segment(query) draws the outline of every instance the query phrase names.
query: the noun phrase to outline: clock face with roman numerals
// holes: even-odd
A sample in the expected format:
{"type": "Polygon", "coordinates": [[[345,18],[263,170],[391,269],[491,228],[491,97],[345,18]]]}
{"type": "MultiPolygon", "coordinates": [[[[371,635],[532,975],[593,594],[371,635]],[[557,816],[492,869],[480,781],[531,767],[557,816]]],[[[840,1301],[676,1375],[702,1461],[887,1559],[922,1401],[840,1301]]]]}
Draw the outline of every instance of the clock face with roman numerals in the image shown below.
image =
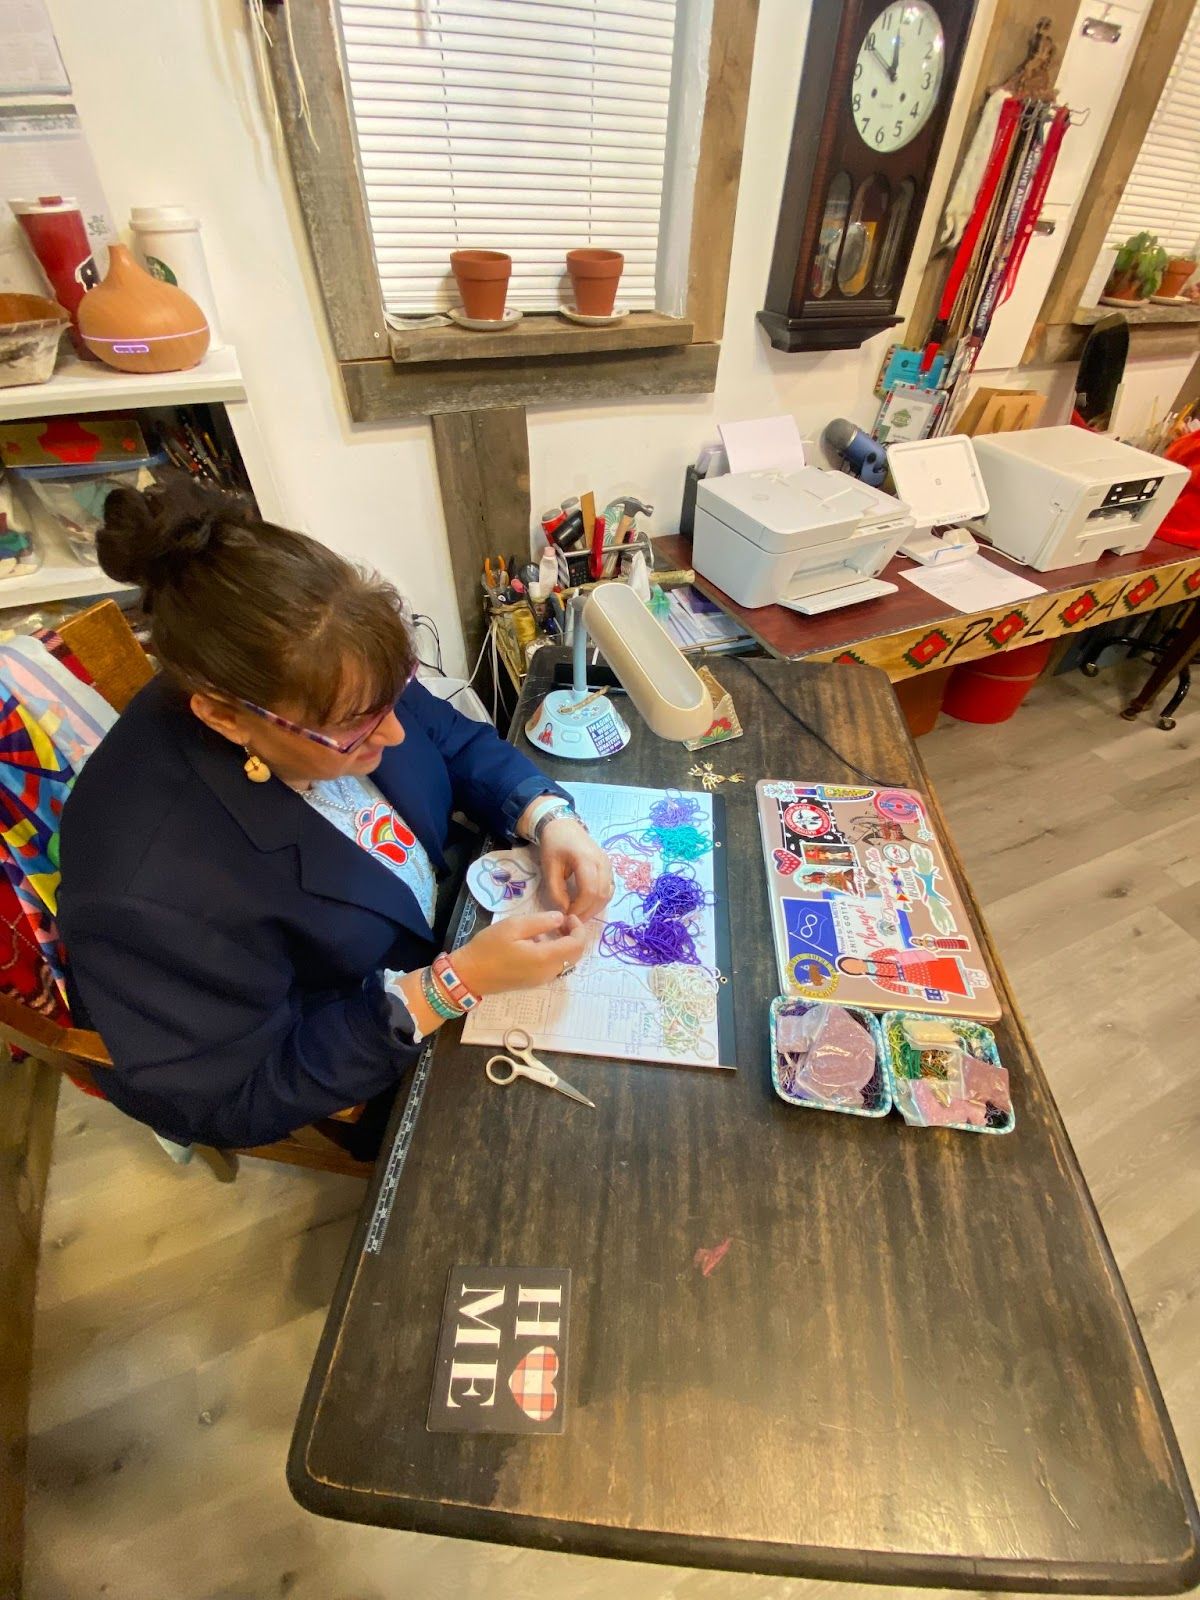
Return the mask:
{"type": "Polygon", "coordinates": [[[878,14],[868,28],[856,58],[851,85],[851,108],[859,135],[870,148],[883,152],[896,151],[911,141],[924,126],[939,102],[945,64],[945,44],[942,23],[934,7],[925,0],[895,0],[878,14]]]}

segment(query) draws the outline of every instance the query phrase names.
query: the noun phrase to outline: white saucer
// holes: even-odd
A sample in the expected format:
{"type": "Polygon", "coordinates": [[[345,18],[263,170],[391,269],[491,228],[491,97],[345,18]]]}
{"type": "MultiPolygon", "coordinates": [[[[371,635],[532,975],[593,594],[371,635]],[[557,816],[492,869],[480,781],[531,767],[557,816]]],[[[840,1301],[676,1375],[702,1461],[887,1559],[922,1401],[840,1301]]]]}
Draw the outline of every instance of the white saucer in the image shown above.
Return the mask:
{"type": "Polygon", "coordinates": [[[629,315],[629,308],[614,309],[614,313],[604,316],[583,314],[571,307],[559,306],[559,313],[563,318],[573,323],[589,327],[605,327],[619,323],[629,315]]]}
{"type": "Polygon", "coordinates": [[[468,317],[461,308],[452,308],[447,314],[456,325],[472,331],[488,332],[503,331],[516,325],[522,318],[522,311],[506,308],[504,317],[500,319],[481,319],[468,317]]]}
{"type": "Polygon", "coordinates": [[[1167,306],[1188,306],[1193,305],[1200,306],[1200,302],[1183,295],[1173,296],[1167,296],[1155,294],[1150,297],[1152,303],[1167,306]]]}
{"type": "Polygon", "coordinates": [[[1100,295],[1099,300],[1100,304],[1126,309],[1136,309],[1144,307],[1148,302],[1147,298],[1135,300],[1114,296],[1100,295]]]}

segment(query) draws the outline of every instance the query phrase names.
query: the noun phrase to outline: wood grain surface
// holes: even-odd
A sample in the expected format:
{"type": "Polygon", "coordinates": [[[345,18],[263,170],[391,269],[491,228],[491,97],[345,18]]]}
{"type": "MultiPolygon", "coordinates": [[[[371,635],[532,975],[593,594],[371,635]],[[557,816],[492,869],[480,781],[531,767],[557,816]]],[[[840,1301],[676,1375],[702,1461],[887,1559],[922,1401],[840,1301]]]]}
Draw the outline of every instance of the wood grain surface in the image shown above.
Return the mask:
{"type": "Polygon", "coordinates": [[[530,484],[527,425],[523,407],[502,410],[468,411],[432,416],[431,423],[441,496],[467,661],[475,662],[486,631],[482,582],[484,560],[527,547],[530,518],[530,484]]]}
{"type": "MultiPolygon", "coordinates": [[[[1143,551],[1126,556],[1108,555],[1095,562],[1038,573],[989,548],[984,554],[997,566],[1043,586],[1046,593],[980,613],[963,614],[900,576],[914,566],[908,558],[895,557],[880,576],[898,585],[895,594],[807,618],[782,606],[742,607],[697,571],[695,586],[741,622],[770,655],[790,660],[831,660],[848,650],[864,664],[881,667],[893,680],[1072,633],[1190,599],[1200,594],[1200,554],[1155,538],[1143,551]],[[924,642],[936,627],[944,628],[945,645],[924,642]],[[1008,619],[1018,612],[1022,622],[1009,626],[1008,619]],[[1000,634],[991,636],[995,624],[1001,624],[1000,634]]],[[[654,540],[659,561],[676,567],[692,564],[692,540],[668,534],[654,540]]]]}
{"type": "MultiPolygon", "coordinates": [[[[747,734],[702,756],[746,783],[725,787],[731,875],[738,1072],[721,1074],[550,1056],[598,1107],[593,1115],[531,1085],[499,1093],[483,1077],[484,1054],[444,1031],[381,1253],[359,1255],[381,1171],[372,1186],[337,1290],[294,1435],[288,1481],[308,1509],[363,1522],[589,1553],[865,1581],[1103,1592],[1186,1590],[1200,1575],[1200,1520],[1136,1323],[1072,1150],[993,953],[990,959],[1006,1014],[995,1031],[1012,1078],[1018,1129],[1009,1137],[972,1136],[793,1110],[773,1096],[767,1064],[767,1006],[776,984],[751,780],[763,776],[852,781],[856,767],[891,783],[928,787],[883,674],[728,660],[719,667],[747,734]],[[567,1430],[558,1438],[432,1435],[424,1429],[446,1274],[454,1263],[570,1265],[575,1275],[567,1430]],[[704,1278],[695,1251],[732,1241],[717,1271],[704,1278]],[[777,695],[849,760],[842,762],[778,706],[777,695]]],[[[652,738],[633,715],[634,742],[618,759],[574,768],[581,779],[693,787],[690,753],[652,738]]],[[[525,688],[526,703],[544,691],[554,661],[540,652],[525,688]]],[[[934,801],[946,854],[964,893],[970,891],[934,801]]]]}
{"type": "Polygon", "coordinates": [[[0,1282],[3,1286],[3,1302],[0,1308],[0,1597],[20,1597],[24,1548],[25,1479],[35,1296],[43,1203],[52,1147],[59,1088],[59,1072],[32,1059],[14,1062],[6,1046],[0,1049],[0,1282]]]}
{"type": "Polygon", "coordinates": [[[643,350],[614,350],[593,354],[562,355],[528,360],[501,357],[397,367],[390,359],[342,362],[341,373],[353,421],[375,421],[407,416],[533,405],[575,405],[602,399],[627,399],[638,396],[708,393],[714,389],[720,346],[714,342],[643,350]]]}
{"type": "Polygon", "coordinates": [[[267,53],[279,107],[281,136],[287,147],[336,356],[341,363],[386,355],[388,346],[381,291],[349,104],[339,54],[339,25],[331,5],[291,6],[266,5],[264,19],[271,47],[267,53]],[[295,60],[306,86],[312,132],[304,124],[288,35],[289,24],[295,47],[295,60]]]}

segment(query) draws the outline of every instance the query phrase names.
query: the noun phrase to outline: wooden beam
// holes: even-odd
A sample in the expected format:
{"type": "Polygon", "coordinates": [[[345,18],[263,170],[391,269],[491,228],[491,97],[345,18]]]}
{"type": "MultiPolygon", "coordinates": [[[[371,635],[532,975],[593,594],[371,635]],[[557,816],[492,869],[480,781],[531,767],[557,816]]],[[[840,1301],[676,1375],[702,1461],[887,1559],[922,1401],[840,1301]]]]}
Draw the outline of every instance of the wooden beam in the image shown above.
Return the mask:
{"type": "Polygon", "coordinates": [[[723,331],[736,205],[738,196],[759,0],[714,0],[707,87],[700,149],[693,198],[687,311],[695,326],[694,340],[704,343],[720,341],[723,331]]]}
{"type": "Polygon", "coordinates": [[[282,5],[268,5],[264,10],[271,47],[268,53],[283,130],[328,319],[334,350],[339,361],[366,359],[386,353],[388,346],[382,299],[330,0],[299,4],[287,0],[296,57],[306,87],[312,127],[311,137],[302,120],[282,5]]]}
{"type": "Polygon", "coordinates": [[[603,328],[588,327],[562,320],[556,313],[526,315],[517,325],[500,332],[481,332],[450,325],[404,330],[389,329],[391,359],[398,364],[437,363],[456,360],[478,360],[494,356],[509,359],[658,348],[688,344],[692,341],[693,325],[688,319],[668,317],[657,312],[632,312],[619,323],[603,328]]]}
{"type": "MultiPolygon", "coordinates": [[[[1169,359],[1185,357],[1194,353],[1200,344],[1200,332],[1195,325],[1160,322],[1137,324],[1130,322],[1130,359],[1169,359]]],[[[1061,324],[1036,324],[1022,362],[1024,366],[1050,365],[1079,361],[1090,328],[1086,325],[1069,322],[1061,324]]]]}
{"type": "Polygon", "coordinates": [[[454,412],[432,416],[433,440],[457,600],[468,661],[474,662],[485,635],[481,578],[485,557],[528,550],[531,520],[528,442],[525,410],[519,406],[505,409],[454,412]]]}
{"type": "Polygon", "coordinates": [[[1033,363],[1046,326],[1071,324],[1143,142],[1194,8],[1194,0],[1152,0],[1120,99],[1114,111],[1087,188],[1085,203],[1079,207],[1021,364],[1033,363]]]}
{"type": "Polygon", "coordinates": [[[720,346],[713,344],[695,344],[657,350],[560,357],[536,361],[486,359],[404,367],[385,360],[342,363],[341,372],[353,421],[376,421],[424,415],[539,405],[582,405],[598,399],[631,399],[645,396],[706,393],[714,390],[720,346]]]}
{"type": "Polygon", "coordinates": [[[26,1459],[35,1295],[44,1195],[52,1147],[60,1075],[55,1069],[29,1058],[17,1065],[5,1048],[0,1066],[0,1282],[4,1289],[0,1312],[0,1597],[18,1597],[22,1592],[26,1459]]]}
{"type": "MultiPolygon", "coordinates": [[[[975,133],[982,109],[992,90],[1007,82],[1024,63],[1035,26],[1042,17],[1050,18],[1051,36],[1059,50],[1060,65],[1078,14],[1078,0],[1002,0],[995,11],[971,95],[971,101],[954,165],[955,177],[975,133]]],[[[931,256],[923,274],[905,332],[904,343],[911,344],[924,340],[933,319],[951,261],[950,251],[931,256]]]]}

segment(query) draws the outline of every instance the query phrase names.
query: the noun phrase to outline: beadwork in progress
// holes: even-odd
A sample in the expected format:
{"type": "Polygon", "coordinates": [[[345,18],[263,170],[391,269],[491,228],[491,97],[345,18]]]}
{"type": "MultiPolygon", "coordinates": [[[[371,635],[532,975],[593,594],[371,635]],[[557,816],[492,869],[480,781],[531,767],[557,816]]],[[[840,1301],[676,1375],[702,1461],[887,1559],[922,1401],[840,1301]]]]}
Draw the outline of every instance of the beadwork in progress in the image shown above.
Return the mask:
{"type": "MultiPolygon", "coordinates": [[[[733,1062],[730,989],[722,977],[717,940],[728,950],[728,915],[722,842],[724,802],[710,794],[574,783],[570,786],[579,814],[612,863],[616,890],[606,912],[591,925],[587,950],[574,971],[541,988],[486,999],[468,1018],[463,1036],[466,1043],[496,1044],[507,1027],[524,1026],[542,1048],[612,1058],[710,1067],[733,1062]]],[[[514,908],[501,900],[493,907],[495,916],[509,915],[514,908]]]]}

